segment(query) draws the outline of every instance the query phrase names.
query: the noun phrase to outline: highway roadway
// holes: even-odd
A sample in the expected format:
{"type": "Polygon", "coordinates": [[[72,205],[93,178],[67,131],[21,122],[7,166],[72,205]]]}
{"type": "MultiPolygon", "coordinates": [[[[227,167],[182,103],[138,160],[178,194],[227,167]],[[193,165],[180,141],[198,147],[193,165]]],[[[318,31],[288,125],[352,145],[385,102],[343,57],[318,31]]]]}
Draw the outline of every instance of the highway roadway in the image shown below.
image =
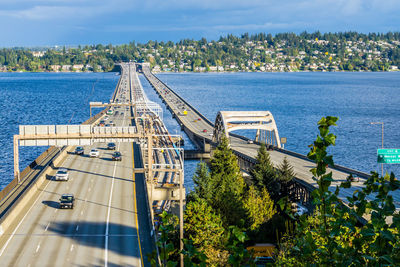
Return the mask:
{"type": "MultiPolygon", "coordinates": [[[[183,124],[194,134],[211,142],[214,129],[213,123],[209,121],[197,111],[190,108],[186,101],[174,92],[167,86],[161,82],[158,78],[151,73],[149,67],[143,64],[142,69],[145,76],[153,87],[162,97],[165,102],[177,115],[183,124]],[[183,115],[182,110],[187,110],[187,115],[183,115]]],[[[310,170],[316,164],[307,160],[278,151],[269,151],[271,160],[274,166],[280,166],[285,156],[292,166],[293,166],[296,178],[317,188],[317,183],[313,180],[313,176],[310,170]]],[[[233,150],[255,159],[259,149],[259,144],[248,144],[246,139],[242,139],[234,136],[230,136],[230,143],[233,150]]],[[[350,173],[342,171],[336,169],[328,168],[327,172],[332,171],[334,180],[330,188],[331,192],[335,190],[337,185],[346,180],[350,173]]],[[[348,189],[341,189],[339,197],[344,201],[347,202],[346,197],[351,196],[355,190],[363,188],[364,179],[360,177],[360,179],[352,183],[352,187],[348,189]]],[[[396,207],[400,208],[400,193],[394,193],[393,196],[396,207]]]]}
{"type": "MultiPolygon", "coordinates": [[[[135,164],[139,164],[139,146],[131,143],[117,143],[117,148],[122,154],[122,161],[111,161],[111,155],[113,151],[106,149],[106,143],[97,143],[92,146],[85,146],[85,155],[68,154],[63,162],[62,167],[67,168],[70,176],[69,181],[53,181],[50,176],[32,201],[20,215],[14,228],[8,230],[0,236],[0,261],[2,266],[135,266],[149,266],[146,255],[153,249],[151,240],[147,206],[144,191],[143,174],[134,175],[133,171],[135,164]],[[65,193],[71,193],[75,195],[75,207],[71,210],[59,208],[59,197],[65,193]],[[88,154],[91,148],[97,148],[101,155],[97,158],[90,158],[88,154]]],[[[119,115],[110,115],[106,123],[112,121],[117,126],[127,126],[133,122],[131,108],[121,107],[115,109],[119,115]]],[[[129,77],[125,67],[115,99],[130,99],[129,77]]]]}

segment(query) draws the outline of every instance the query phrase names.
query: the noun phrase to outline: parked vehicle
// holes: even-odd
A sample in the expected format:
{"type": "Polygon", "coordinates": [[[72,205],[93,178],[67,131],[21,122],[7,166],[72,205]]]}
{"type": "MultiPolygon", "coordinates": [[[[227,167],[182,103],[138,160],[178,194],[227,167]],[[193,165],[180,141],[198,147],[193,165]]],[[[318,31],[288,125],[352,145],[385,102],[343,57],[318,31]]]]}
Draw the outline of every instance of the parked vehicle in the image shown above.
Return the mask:
{"type": "Polygon", "coordinates": [[[116,151],[117,152],[114,152],[112,156],[112,160],[119,161],[123,160],[122,159],[122,156],[120,152],[116,151]]]}
{"type": "Polygon", "coordinates": [[[73,209],[74,205],[74,195],[72,194],[63,194],[60,199],[60,203],[59,206],[62,210],[62,208],[66,208],[73,209]]]}
{"type": "Polygon", "coordinates": [[[59,181],[68,181],[69,177],[69,176],[68,172],[66,168],[59,168],[54,178],[54,180],[59,181]]]}
{"type": "Polygon", "coordinates": [[[84,148],[82,146],[78,146],[77,148],[76,146],[75,153],[75,154],[79,155],[83,155],[84,153],[84,148]]]}
{"type": "Polygon", "coordinates": [[[99,157],[99,150],[95,149],[92,149],[89,154],[90,157],[99,157]]]}

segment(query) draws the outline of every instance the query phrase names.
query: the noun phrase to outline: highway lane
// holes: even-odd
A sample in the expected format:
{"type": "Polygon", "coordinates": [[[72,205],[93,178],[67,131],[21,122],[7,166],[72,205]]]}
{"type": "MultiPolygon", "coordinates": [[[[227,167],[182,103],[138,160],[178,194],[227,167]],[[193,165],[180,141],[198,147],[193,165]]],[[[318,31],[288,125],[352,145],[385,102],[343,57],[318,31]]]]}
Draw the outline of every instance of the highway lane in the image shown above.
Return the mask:
{"type": "MultiPolygon", "coordinates": [[[[162,97],[166,103],[177,115],[182,122],[190,131],[203,138],[209,141],[212,141],[212,134],[215,126],[210,122],[203,119],[200,114],[194,110],[190,109],[186,103],[184,107],[189,109],[186,116],[180,115],[182,105],[183,101],[157,78],[150,72],[149,68],[144,66],[143,71],[148,80],[162,97]]],[[[317,183],[313,179],[310,169],[314,167],[316,163],[278,151],[269,151],[272,163],[276,166],[280,165],[285,157],[293,167],[297,178],[307,183],[316,187],[317,183]]],[[[233,150],[241,153],[253,158],[257,156],[259,145],[255,144],[248,144],[246,140],[241,139],[234,136],[230,136],[230,143],[233,150]]],[[[342,171],[332,168],[328,168],[328,172],[332,171],[334,181],[330,188],[331,192],[335,190],[337,185],[346,180],[350,173],[342,171]]],[[[362,188],[364,179],[360,178],[360,180],[352,183],[352,187],[347,189],[341,189],[339,197],[346,202],[347,201],[346,197],[351,196],[354,191],[362,188]]],[[[400,194],[395,192],[393,195],[396,207],[400,207],[400,194]]]]}
{"type": "MultiPolygon", "coordinates": [[[[92,147],[85,147],[85,156],[69,154],[61,165],[69,170],[70,179],[66,182],[56,181],[47,181],[34,201],[33,206],[28,206],[23,213],[20,222],[13,235],[14,229],[9,229],[0,237],[0,260],[3,266],[103,266],[109,265],[116,266],[149,266],[144,255],[152,250],[149,232],[150,227],[145,225],[147,220],[147,212],[143,189],[143,180],[136,181],[132,170],[135,163],[132,159],[140,160],[134,153],[139,153],[137,145],[134,152],[132,143],[123,143],[117,144],[122,154],[122,161],[111,161],[112,150],[106,150],[106,143],[98,143],[93,146],[100,149],[100,158],[90,158],[86,156],[92,147]],[[63,193],[74,193],[76,200],[74,210],[62,210],[58,208],[58,200],[63,193]],[[141,250],[139,235],[144,240],[146,252],[141,250]],[[145,226],[145,231],[138,230],[138,226],[145,226]],[[136,187],[140,190],[136,194],[136,187]]],[[[108,117],[118,126],[128,125],[131,121],[130,115],[125,108],[116,108],[125,115],[114,115],[108,117]]],[[[120,97],[124,94],[129,100],[129,89],[116,95],[120,97]]]]}

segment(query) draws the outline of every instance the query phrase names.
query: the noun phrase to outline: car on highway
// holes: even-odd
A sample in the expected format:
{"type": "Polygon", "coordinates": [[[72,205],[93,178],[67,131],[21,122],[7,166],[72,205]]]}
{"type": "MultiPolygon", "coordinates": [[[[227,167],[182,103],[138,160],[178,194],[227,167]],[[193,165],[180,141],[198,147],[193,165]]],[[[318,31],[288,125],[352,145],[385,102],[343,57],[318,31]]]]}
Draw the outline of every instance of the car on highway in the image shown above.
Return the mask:
{"type": "Polygon", "coordinates": [[[253,144],[255,142],[253,140],[249,139],[248,141],[247,139],[247,144],[253,144]]]}
{"type": "Polygon", "coordinates": [[[104,117],[104,121],[108,120],[109,118],[110,117],[106,116],[104,117]]]}
{"type": "Polygon", "coordinates": [[[75,154],[79,155],[83,155],[84,153],[84,148],[81,146],[77,146],[75,150],[75,154]]]}
{"type": "Polygon", "coordinates": [[[54,178],[54,180],[59,181],[68,181],[69,177],[69,176],[68,172],[66,168],[59,168],[54,178]]]}
{"type": "Polygon", "coordinates": [[[74,205],[74,201],[75,199],[73,194],[62,194],[61,199],[60,197],[60,202],[59,206],[62,210],[62,208],[66,208],[73,209],[74,205]]]}
{"type": "Polygon", "coordinates": [[[93,149],[89,152],[89,156],[92,157],[99,157],[99,150],[95,149],[93,149]]]}
{"type": "Polygon", "coordinates": [[[196,119],[199,121],[201,121],[201,118],[196,119]]]}
{"type": "Polygon", "coordinates": [[[101,120],[99,124],[99,126],[105,126],[105,121],[103,120],[101,120]]]}
{"type": "Polygon", "coordinates": [[[116,148],[116,144],[112,142],[111,142],[107,144],[107,149],[110,150],[115,150],[116,148]]]}
{"type": "Polygon", "coordinates": [[[207,129],[203,129],[202,133],[203,131],[203,133],[207,133],[207,129]]]}
{"type": "Polygon", "coordinates": [[[112,154],[112,160],[119,161],[123,160],[122,159],[122,154],[120,152],[116,151],[112,154]]]}

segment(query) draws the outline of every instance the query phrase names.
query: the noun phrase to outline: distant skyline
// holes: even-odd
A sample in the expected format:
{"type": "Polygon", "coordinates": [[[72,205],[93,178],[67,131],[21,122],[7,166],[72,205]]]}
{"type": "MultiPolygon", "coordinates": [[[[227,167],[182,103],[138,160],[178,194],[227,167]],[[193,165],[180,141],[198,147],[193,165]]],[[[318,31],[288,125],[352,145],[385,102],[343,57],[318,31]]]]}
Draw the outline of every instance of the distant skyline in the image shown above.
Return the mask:
{"type": "Polygon", "coordinates": [[[2,26],[0,37],[0,47],[27,46],[25,47],[63,45],[110,44],[116,45],[133,41],[144,43],[149,40],[168,41],[178,41],[182,39],[199,39],[204,37],[208,40],[216,40],[220,35],[264,32],[273,34],[283,32],[291,32],[300,33],[304,31],[312,32],[316,31],[329,32],[355,31],[364,33],[377,32],[400,31],[400,0],[288,0],[284,1],[266,0],[250,0],[246,1],[228,0],[147,0],[143,1],[129,0],[0,0],[0,22],[2,26]]]}

